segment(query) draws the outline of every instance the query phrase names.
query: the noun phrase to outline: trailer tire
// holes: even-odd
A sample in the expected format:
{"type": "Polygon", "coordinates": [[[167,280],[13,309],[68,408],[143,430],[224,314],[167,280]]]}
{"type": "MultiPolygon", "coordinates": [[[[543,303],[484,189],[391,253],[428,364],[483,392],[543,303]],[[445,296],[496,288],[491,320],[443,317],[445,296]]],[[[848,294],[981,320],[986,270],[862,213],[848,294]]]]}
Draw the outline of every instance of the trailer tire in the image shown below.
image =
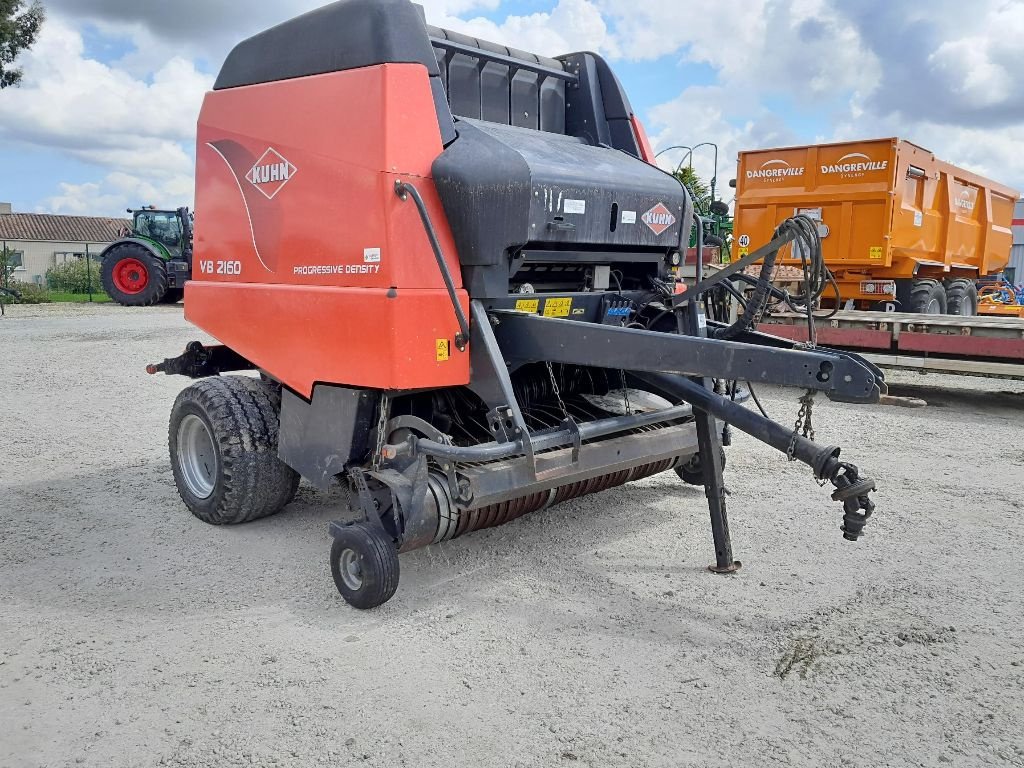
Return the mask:
{"type": "Polygon", "coordinates": [[[299,483],[299,475],[277,457],[280,396],[276,385],[255,378],[240,376],[219,376],[203,379],[189,386],[179,394],[172,409],[169,427],[169,449],[174,480],[179,494],[193,515],[209,524],[224,525],[244,523],[277,513],[293,499],[299,483]]]}
{"type": "Polygon", "coordinates": [[[103,288],[114,301],[123,306],[152,306],[163,299],[168,290],[168,279],[164,262],[150,253],[146,248],[133,242],[129,242],[113,246],[103,259],[100,271],[103,288]]]}
{"type": "MultiPolygon", "coordinates": [[[[675,467],[675,471],[680,478],[687,484],[698,486],[704,486],[703,470],[701,461],[701,457],[699,453],[695,453],[685,462],[675,467]]],[[[720,448],[721,463],[724,470],[726,464],[726,455],[724,448],[720,448]]]]}
{"type": "Polygon", "coordinates": [[[396,546],[389,536],[380,528],[366,523],[353,523],[336,531],[330,557],[331,572],[338,590],[347,603],[358,609],[374,608],[388,601],[396,592],[400,575],[399,559],[396,546]]]}
{"type": "Polygon", "coordinates": [[[946,313],[947,303],[945,287],[936,280],[927,279],[915,281],[911,288],[909,312],[919,314],[941,315],[946,313]]]}
{"type": "Polygon", "coordinates": [[[184,295],[184,288],[169,288],[161,299],[159,303],[168,304],[175,304],[181,301],[184,295]]]}
{"type": "Polygon", "coordinates": [[[976,316],[978,308],[978,291],[973,281],[966,279],[958,279],[949,283],[945,288],[947,301],[947,314],[967,317],[976,316]]]}

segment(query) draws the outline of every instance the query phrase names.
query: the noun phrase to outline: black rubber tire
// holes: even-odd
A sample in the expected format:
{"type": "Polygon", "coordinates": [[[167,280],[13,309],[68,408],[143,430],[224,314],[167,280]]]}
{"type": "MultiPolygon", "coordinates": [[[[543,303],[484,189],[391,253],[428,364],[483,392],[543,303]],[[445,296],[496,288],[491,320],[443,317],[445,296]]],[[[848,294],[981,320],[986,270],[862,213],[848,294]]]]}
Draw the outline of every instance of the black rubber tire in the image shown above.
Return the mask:
{"type": "Polygon", "coordinates": [[[127,242],[113,247],[103,259],[101,267],[101,280],[104,290],[114,301],[123,306],[151,306],[162,300],[167,293],[168,279],[164,262],[136,243],[127,242]],[[113,272],[117,263],[127,258],[133,258],[145,265],[148,271],[148,281],[146,286],[141,292],[133,294],[126,293],[118,288],[114,281],[113,272]]]}
{"type": "Polygon", "coordinates": [[[717,247],[721,248],[724,247],[724,240],[720,237],[716,235],[710,234],[704,236],[704,245],[713,247],[717,247]]]}
{"type": "Polygon", "coordinates": [[[400,575],[399,557],[394,543],[382,529],[367,523],[355,523],[345,527],[336,533],[330,556],[331,572],[338,590],[347,603],[358,609],[374,608],[388,601],[396,593],[400,575]],[[352,553],[359,568],[358,587],[347,583],[342,571],[342,559],[346,552],[352,553]]]}
{"type": "Polygon", "coordinates": [[[184,288],[168,288],[166,292],[160,301],[160,303],[167,304],[174,304],[180,302],[184,295],[184,288]]]}
{"type": "Polygon", "coordinates": [[[936,280],[918,280],[911,286],[908,312],[922,314],[942,315],[946,313],[946,292],[944,286],[936,280]]]}
{"type": "Polygon", "coordinates": [[[225,525],[244,523],[277,513],[294,498],[300,479],[298,474],[278,458],[277,451],[279,429],[280,391],[278,385],[256,378],[240,376],[220,376],[202,379],[179,393],[172,409],[169,426],[169,449],[173,474],[179,494],[194,516],[210,524],[225,525]],[[216,458],[213,491],[203,499],[191,491],[184,477],[178,448],[179,428],[183,419],[190,414],[198,416],[205,424],[213,443],[216,458]]]}
{"type": "MultiPolygon", "coordinates": [[[[700,454],[696,453],[686,462],[675,467],[675,471],[680,478],[688,484],[698,486],[704,486],[703,472],[700,454]]],[[[720,454],[723,471],[726,465],[726,455],[724,448],[720,448],[720,454]]]]}
{"type": "Polygon", "coordinates": [[[945,288],[947,303],[947,314],[969,317],[977,315],[978,303],[978,291],[973,281],[966,279],[956,279],[947,284],[945,288]]]}

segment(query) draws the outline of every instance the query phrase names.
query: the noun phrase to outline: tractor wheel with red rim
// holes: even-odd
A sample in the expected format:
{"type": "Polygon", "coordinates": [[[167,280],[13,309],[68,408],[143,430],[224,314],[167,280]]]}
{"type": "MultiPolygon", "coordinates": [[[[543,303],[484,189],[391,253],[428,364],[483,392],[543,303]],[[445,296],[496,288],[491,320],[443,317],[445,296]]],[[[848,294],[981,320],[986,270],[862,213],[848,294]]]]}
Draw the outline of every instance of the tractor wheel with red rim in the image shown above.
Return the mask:
{"type": "Polygon", "coordinates": [[[113,300],[124,306],[150,306],[160,301],[166,295],[168,282],[165,265],[162,260],[154,256],[144,247],[135,243],[124,243],[111,249],[102,260],[101,277],[104,289],[113,300]]]}

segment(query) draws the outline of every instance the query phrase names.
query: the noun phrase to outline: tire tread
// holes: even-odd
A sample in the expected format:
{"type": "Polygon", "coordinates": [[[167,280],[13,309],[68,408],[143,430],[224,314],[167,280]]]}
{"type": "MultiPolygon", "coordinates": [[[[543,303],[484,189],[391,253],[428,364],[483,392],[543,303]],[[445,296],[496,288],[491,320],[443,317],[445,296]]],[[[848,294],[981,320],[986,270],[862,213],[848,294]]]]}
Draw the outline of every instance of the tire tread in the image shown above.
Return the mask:
{"type": "Polygon", "coordinates": [[[104,257],[101,266],[101,282],[105,291],[114,301],[125,306],[152,306],[162,301],[168,290],[168,278],[164,262],[136,243],[125,242],[114,246],[104,257]],[[130,296],[119,291],[113,283],[113,267],[117,262],[126,257],[136,258],[146,263],[149,269],[150,285],[155,286],[155,290],[147,290],[143,293],[130,296]]]}
{"type": "Polygon", "coordinates": [[[197,517],[214,524],[241,524],[277,513],[293,499],[299,483],[299,475],[278,458],[279,417],[275,399],[268,390],[275,385],[254,378],[239,376],[221,376],[204,379],[180,392],[172,411],[169,445],[177,482],[176,428],[180,411],[190,405],[204,413],[213,428],[212,433],[218,449],[222,477],[214,491],[212,504],[195,504],[182,489],[182,483],[176,482],[181,497],[197,517]]]}

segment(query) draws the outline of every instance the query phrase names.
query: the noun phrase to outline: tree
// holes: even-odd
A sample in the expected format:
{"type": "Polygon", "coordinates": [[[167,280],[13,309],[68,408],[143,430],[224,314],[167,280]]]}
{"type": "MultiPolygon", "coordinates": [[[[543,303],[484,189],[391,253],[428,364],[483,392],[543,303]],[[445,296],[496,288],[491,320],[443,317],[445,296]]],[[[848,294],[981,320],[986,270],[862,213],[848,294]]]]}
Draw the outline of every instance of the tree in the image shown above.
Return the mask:
{"type": "Polygon", "coordinates": [[[685,186],[694,202],[698,213],[705,216],[709,214],[710,196],[710,188],[695,172],[692,167],[687,166],[677,169],[673,175],[685,186]]]}
{"type": "Polygon", "coordinates": [[[45,17],[45,11],[39,0],[35,0],[26,8],[25,0],[0,0],[0,89],[19,84],[22,78],[22,69],[14,67],[14,62],[21,52],[30,48],[35,41],[45,17]]]}

